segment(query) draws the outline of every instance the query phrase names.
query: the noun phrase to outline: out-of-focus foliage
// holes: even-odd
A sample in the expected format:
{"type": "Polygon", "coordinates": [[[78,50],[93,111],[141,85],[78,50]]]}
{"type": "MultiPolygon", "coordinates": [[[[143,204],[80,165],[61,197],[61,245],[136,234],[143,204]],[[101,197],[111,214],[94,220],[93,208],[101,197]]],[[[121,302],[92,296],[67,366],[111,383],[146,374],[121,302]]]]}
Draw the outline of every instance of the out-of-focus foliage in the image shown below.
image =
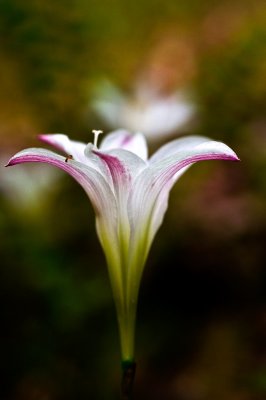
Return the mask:
{"type": "MultiPolygon", "coordinates": [[[[156,86],[162,96],[181,89],[189,92],[197,110],[188,133],[205,135],[225,142],[233,148],[242,160],[239,164],[216,162],[205,163],[189,170],[172,192],[168,214],[155,242],[144,274],[137,327],[138,370],[135,393],[137,399],[220,400],[264,400],[266,393],[265,307],[266,169],[266,9],[264,0],[218,1],[203,0],[177,1],[147,0],[128,2],[113,0],[106,2],[78,0],[0,0],[0,131],[2,164],[17,150],[38,144],[35,136],[41,132],[62,132],[89,142],[91,129],[110,129],[94,113],[90,106],[95,85],[106,77],[130,95],[138,79],[156,86]]],[[[96,238],[93,213],[84,192],[66,176],[43,168],[37,172],[26,166],[25,173],[0,167],[0,209],[1,377],[0,398],[8,400],[116,398],[119,384],[119,363],[117,329],[104,258],[96,238]],[[36,192],[28,193],[32,180],[36,178],[36,192]]]]}

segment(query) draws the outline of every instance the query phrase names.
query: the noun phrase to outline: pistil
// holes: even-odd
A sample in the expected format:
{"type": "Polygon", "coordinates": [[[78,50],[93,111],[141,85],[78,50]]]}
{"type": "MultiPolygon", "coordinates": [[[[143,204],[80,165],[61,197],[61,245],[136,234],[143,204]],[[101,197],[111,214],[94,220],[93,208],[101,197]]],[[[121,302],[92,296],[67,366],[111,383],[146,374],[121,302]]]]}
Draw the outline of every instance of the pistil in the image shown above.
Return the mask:
{"type": "Polygon", "coordinates": [[[92,132],[94,135],[94,143],[93,143],[96,148],[97,146],[97,144],[99,135],[103,133],[103,131],[101,130],[92,130],[92,132]]]}

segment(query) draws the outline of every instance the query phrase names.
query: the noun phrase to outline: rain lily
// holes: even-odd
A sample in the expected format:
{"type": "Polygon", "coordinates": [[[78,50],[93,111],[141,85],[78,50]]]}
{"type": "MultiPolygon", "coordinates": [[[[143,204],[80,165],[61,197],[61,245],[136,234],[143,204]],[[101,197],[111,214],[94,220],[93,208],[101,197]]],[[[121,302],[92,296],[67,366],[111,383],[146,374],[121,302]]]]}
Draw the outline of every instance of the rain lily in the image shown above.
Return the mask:
{"type": "Polygon", "coordinates": [[[40,162],[54,165],[70,174],[83,188],[89,197],[95,211],[97,233],[106,257],[111,284],[116,306],[120,334],[122,361],[126,363],[134,363],[134,338],[137,301],[139,288],[145,262],[154,237],[160,226],[167,208],[169,193],[174,184],[187,168],[194,163],[199,161],[216,159],[231,160],[238,160],[236,154],[227,146],[223,143],[212,141],[207,138],[198,136],[191,136],[175,140],[163,146],[148,159],[146,142],[144,136],[139,133],[132,135],[122,129],[105,136],[98,148],[97,139],[100,131],[94,131],[95,137],[94,143],[85,144],[77,141],[72,141],[65,135],[61,134],[41,135],[40,140],[62,151],[66,155],[60,155],[48,150],[40,148],[34,148],[23,150],[10,159],[8,166],[29,162],[40,162]]]}
{"type": "Polygon", "coordinates": [[[195,107],[186,97],[184,92],[180,91],[167,95],[161,96],[155,89],[143,84],[137,85],[132,96],[128,97],[111,83],[107,81],[98,87],[97,94],[99,98],[93,101],[92,106],[97,113],[113,128],[115,129],[121,126],[131,131],[140,131],[150,140],[157,140],[174,133],[183,128],[191,119],[195,112],[195,107]]]}

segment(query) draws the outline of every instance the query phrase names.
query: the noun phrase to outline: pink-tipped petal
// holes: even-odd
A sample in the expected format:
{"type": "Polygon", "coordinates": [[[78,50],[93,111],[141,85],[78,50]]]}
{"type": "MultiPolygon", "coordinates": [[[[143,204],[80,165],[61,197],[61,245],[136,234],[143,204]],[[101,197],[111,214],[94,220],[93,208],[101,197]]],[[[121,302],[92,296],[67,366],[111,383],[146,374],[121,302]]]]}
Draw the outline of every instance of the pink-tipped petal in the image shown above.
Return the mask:
{"type": "Polygon", "coordinates": [[[129,214],[134,216],[131,222],[135,229],[135,234],[139,235],[139,227],[142,221],[146,220],[150,225],[150,229],[149,238],[147,243],[150,244],[161,223],[167,207],[168,195],[177,178],[192,164],[199,161],[219,159],[236,161],[239,160],[236,154],[229,147],[222,143],[211,141],[204,141],[201,143],[190,147],[186,146],[172,155],[171,149],[166,150],[166,154],[171,154],[164,157],[160,154],[150,164],[136,179],[134,187],[131,194],[129,207],[135,210],[129,214]]]}
{"type": "Polygon", "coordinates": [[[137,155],[144,160],[147,160],[147,153],[148,155],[147,144],[145,138],[141,133],[137,133],[133,135],[128,132],[129,131],[123,130],[117,130],[105,137],[102,142],[100,146],[100,150],[105,152],[110,150],[117,149],[122,149],[127,150],[137,155]]]}
{"type": "Polygon", "coordinates": [[[45,143],[46,143],[62,151],[67,155],[71,155],[73,158],[75,160],[86,164],[88,160],[87,159],[84,154],[84,151],[86,146],[84,143],[70,140],[67,135],[63,134],[41,134],[43,135],[39,135],[39,139],[45,143]]]}
{"type": "Polygon", "coordinates": [[[209,138],[202,136],[186,136],[188,137],[179,138],[175,140],[169,142],[158,149],[152,156],[149,160],[150,164],[161,160],[162,159],[182,151],[190,150],[196,146],[205,142],[209,142],[210,140],[209,138]]]}
{"type": "Polygon", "coordinates": [[[117,207],[114,195],[108,183],[100,173],[94,169],[77,161],[68,159],[49,150],[36,148],[24,150],[18,153],[9,160],[7,166],[12,166],[18,164],[32,162],[39,162],[53,165],[63,170],[73,177],[83,188],[88,195],[96,212],[96,217],[105,219],[107,226],[109,223],[109,229],[111,232],[117,213],[117,207]]]}
{"type": "Polygon", "coordinates": [[[216,143],[216,149],[220,153],[224,152],[227,156],[229,155],[238,160],[237,156],[229,147],[224,144],[220,142],[216,142],[210,141],[210,139],[206,137],[202,136],[189,136],[177,139],[168,143],[163,146],[153,154],[149,161],[152,164],[172,155],[178,154],[178,153],[187,151],[191,151],[192,149],[201,145],[207,149],[206,146],[210,146],[211,151],[214,151],[212,143],[216,143]]]}

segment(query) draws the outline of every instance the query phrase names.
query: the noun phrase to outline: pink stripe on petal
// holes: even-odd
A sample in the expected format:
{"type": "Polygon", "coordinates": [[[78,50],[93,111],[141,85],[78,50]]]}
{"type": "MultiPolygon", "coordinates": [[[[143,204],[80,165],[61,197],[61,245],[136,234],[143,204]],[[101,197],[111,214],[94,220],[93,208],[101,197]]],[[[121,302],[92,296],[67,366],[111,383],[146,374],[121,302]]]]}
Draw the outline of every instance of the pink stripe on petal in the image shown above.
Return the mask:
{"type": "Polygon", "coordinates": [[[129,176],[125,167],[121,161],[118,158],[108,154],[94,150],[93,149],[93,153],[99,157],[107,166],[110,172],[113,182],[115,186],[119,185],[122,181],[126,180],[129,176]]]}
{"type": "Polygon", "coordinates": [[[133,136],[129,134],[128,134],[123,137],[125,138],[122,138],[121,143],[121,147],[123,148],[128,146],[133,139],[133,136]]]}

